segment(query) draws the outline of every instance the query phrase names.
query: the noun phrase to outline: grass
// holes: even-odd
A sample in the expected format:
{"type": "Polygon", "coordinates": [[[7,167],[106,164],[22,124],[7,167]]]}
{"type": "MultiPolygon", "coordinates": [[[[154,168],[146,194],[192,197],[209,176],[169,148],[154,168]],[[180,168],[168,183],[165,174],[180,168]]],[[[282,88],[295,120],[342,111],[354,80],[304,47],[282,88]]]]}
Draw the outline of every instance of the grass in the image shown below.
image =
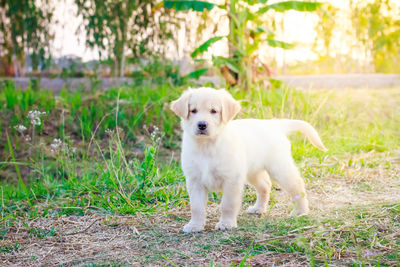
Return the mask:
{"type": "MultiPolygon", "coordinates": [[[[268,216],[257,217],[240,214],[239,228],[230,232],[213,231],[219,213],[217,204],[220,200],[220,194],[210,193],[209,218],[206,232],[194,235],[183,234],[180,229],[189,219],[188,200],[182,172],[179,165],[179,121],[168,109],[168,103],[183,91],[185,87],[175,87],[168,84],[128,86],[93,92],[62,90],[58,96],[49,91],[32,88],[24,91],[17,90],[11,82],[0,85],[0,179],[0,256],[4,264],[72,264],[129,265],[136,262],[151,265],[231,265],[236,266],[257,265],[394,265],[399,260],[400,200],[399,161],[400,91],[396,89],[373,90],[305,91],[283,88],[268,90],[254,88],[247,92],[231,90],[236,99],[242,99],[242,111],[238,117],[270,118],[275,117],[303,119],[315,126],[329,151],[325,153],[313,147],[299,134],[291,135],[293,155],[307,183],[312,211],[310,216],[294,219],[286,218],[290,207],[287,196],[275,185],[273,192],[268,216]],[[27,116],[32,109],[46,113],[39,116],[40,125],[27,116]],[[17,125],[24,125],[26,130],[18,131],[17,125]],[[79,255],[71,251],[89,251],[79,255]]],[[[244,207],[255,201],[254,190],[248,187],[244,197],[244,207]]]]}

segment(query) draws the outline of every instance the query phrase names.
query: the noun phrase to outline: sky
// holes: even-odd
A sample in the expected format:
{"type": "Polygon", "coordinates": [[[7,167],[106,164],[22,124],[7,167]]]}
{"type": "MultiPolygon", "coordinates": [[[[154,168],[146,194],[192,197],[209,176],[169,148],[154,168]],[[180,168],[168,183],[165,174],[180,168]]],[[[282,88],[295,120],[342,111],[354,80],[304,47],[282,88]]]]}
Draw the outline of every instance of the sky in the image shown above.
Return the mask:
{"type": "Polygon", "coordinates": [[[57,5],[55,9],[55,16],[59,22],[59,23],[54,26],[55,37],[54,42],[54,50],[57,57],[61,56],[70,55],[75,55],[83,58],[84,61],[96,59],[98,54],[94,51],[85,47],[85,34],[76,32],[77,28],[82,24],[82,19],[76,16],[77,10],[73,0],[65,0],[63,1],[57,1],[57,5]]]}

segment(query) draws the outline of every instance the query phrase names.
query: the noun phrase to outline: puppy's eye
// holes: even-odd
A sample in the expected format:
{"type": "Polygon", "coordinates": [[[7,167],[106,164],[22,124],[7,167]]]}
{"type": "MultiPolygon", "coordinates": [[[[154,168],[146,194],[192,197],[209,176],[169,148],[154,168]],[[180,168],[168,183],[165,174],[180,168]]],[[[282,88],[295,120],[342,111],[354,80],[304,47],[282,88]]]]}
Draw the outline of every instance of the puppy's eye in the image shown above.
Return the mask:
{"type": "Polygon", "coordinates": [[[218,113],[217,112],[215,109],[211,109],[211,113],[214,114],[218,113]]]}
{"type": "Polygon", "coordinates": [[[193,109],[192,111],[191,109],[191,113],[195,113],[193,114],[197,113],[197,109],[193,109]]]}

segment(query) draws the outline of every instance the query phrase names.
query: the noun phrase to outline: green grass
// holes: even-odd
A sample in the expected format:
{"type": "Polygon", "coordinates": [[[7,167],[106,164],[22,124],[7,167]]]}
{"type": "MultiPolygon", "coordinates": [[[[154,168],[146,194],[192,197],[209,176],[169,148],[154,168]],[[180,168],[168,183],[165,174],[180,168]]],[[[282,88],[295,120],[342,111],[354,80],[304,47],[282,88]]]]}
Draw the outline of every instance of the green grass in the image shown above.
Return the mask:
{"type": "MultiPolygon", "coordinates": [[[[23,250],[24,244],[5,242],[19,224],[31,239],[57,238],[61,230],[56,227],[33,227],[29,224],[41,218],[51,219],[92,214],[107,216],[132,215],[142,217],[158,215],[179,228],[188,220],[188,215],[168,211],[179,209],[188,210],[188,198],[179,161],[180,131],[178,118],[168,110],[168,103],[179,96],[186,87],[174,87],[168,84],[158,85],[137,85],[92,92],[63,90],[56,96],[51,91],[28,89],[22,92],[9,82],[0,85],[0,203],[0,245],[1,253],[8,254],[23,250]],[[30,109],[45,112],[40,118],[41,125],[33,125],[27,116],[30,109]],[[22,124],[27,128],[22,134],[14,127],[22,124]]],[[[285,88],[268,90],[254,87],[251,91],[230,90],[236,99],[242,99],[242,110],[238,118],[289,118],[306,120],[315,126],[329,152],[321,152],[315,148],[300,134],[291,135],[293,155],[311,191],[330,190],[319,183],[325,179],[353,183],[353,194],[373,193],[379,187],[379,170],[391,181],[398,179],[400,108],[400,93],[398,89],[325,91],[301,91],[285,88]]],[[[395,231],[400,230],[399,207],[391,203],[362,206],[358,203],[350,207],[339,207],[335,210],[308,217],[286,220],[279,216],[266,219],[241,217],[238,229],[231,232],[208,231],[194,236],[194,242],[186,252],[181,244],[187,244],[189,237],[181,233],[171,234],[156,223],[141,232],[149,244],[162,240],[167,245],[160,250],[137,248],[145,256],[136,258],[141,262],[151,264],[160,261],[166,264],[186,264],[193,258],[203,258],[205,265],[220,264],[215,251],[224,250],[231,259],[230,264],[238,266],[264,259],[268,254],[279,263],[304,261],[311,265],[339,264],[338,255],[342,255],[346,264],[390,264],[399,259],[399,243],[395,241],[395,231]],[[384,230],[380,229],[379,218],[383,220],[384,230]],[[343,217],[333,216],[334,212],[343,213],[343,217]]],[[[272,195],[270,205],[271,211],[281,208],[282,198],[278,189],[272,195]]],[[[247,190],[244,199],[245,206],[255,200],[253,192],[247,190]]],[[[220,194],[210,193],[210,202],[220,201],[220,194]]],[[[217,211],[211,219],[216,219],[217,211]]]]}

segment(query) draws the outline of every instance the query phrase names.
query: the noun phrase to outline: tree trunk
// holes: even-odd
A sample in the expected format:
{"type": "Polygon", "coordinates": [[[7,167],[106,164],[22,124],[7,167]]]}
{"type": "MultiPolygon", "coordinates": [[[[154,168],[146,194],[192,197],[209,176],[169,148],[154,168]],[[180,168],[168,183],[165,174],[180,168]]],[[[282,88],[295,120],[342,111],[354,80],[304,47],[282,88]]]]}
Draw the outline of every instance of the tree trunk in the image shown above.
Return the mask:
{"type": "Polygon", "coordinates": [[[117,55],[115,55],[114,63],[113,74],[113,75],[111,76],[116,77],[118,76],[119,64],[119,60],[117,55]]]}
{"type": "Polygon", "coordinates": [[[19,77],[18,67],[17,56],[16,57],[15,53],[13,53],[12,58],[13,65],[14,69],[14,74],[15,78],[19,77]]]}
{"type": "Polygon", "coordinates": [[[229,23],[229,30],[228,49],[228,57],[231,58],[233,57],[234,47],[232,43],[235,39],[236,37],[234,33],[235,27],[234,22],[231,18],[229,14],[235,11],[231,10],[234,8],[234,0],[232,0],[232,1],[229,5],[229,1],[226,2],[226,9],[228,13],[228,16],[227,16],[229,23]]]}
{"type": "Polygon", "coordinates": [[[122,79],[124,76],[125,60],[124,41],[122,44],[121,52],[122,56],[121,54],[120,67],[120,72],[119,74],[121,75],[119,75],[122,79]]]}
{"type": "Polygon", "coordinates": [[[124,76],[125,59],[125,54],[123,52],[121,62],[120,66],[121,64],[120,71],[120,77],[123,78],[124,76]]]}

